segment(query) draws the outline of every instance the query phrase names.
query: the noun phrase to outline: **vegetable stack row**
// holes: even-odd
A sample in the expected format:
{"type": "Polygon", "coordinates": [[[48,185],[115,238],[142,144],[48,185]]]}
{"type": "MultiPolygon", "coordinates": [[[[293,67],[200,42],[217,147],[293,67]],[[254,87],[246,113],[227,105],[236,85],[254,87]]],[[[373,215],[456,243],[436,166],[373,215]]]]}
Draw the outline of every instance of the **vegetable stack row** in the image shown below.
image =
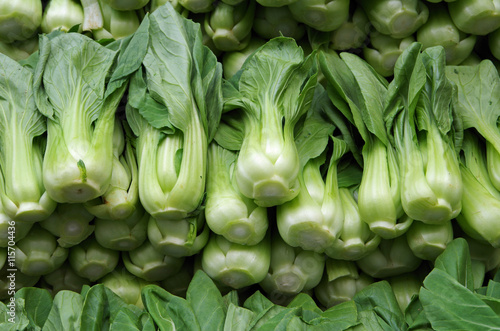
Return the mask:
{"type": "Polygon", "coordinates": [[[497,64],[500,57],[500,5],[494,0],[337,0],[330,1],[316,0],[131,0],[124,1],[109,0],[25,0],[21,2],[4,1],[1,5],[0,26],[0,51],[16,59],[23,59],[38,49],[38,32],[49,33],[54,30],[78,31],[100,41],[120,39],[136,31],[145,15],[168,2],[182,15],[201,24],[204,41],[222,61],[226,79],[239,69],[242,59],[270,39],[280,36],[295,38],[305,49],[314,49],[320,45],[336,51],[349,51],[360,55],[382,75],[388,77],[393,76],[395,60],[414,41],[421,43],[424,48],[440,45],[445,48],[447,65],[476,64],[483,58],[490,58],[497,64]]]}
{"type": "Polygon", "coordinates": [[[184,293],[195,270],[201,269],[224,291],[258,286],[275,302],[290,302],[299,292],[307,292],[327,308],[351,299],[358,291],[379,279],[402,277],[406,288],[415,295],[433,262],[455,237],[467,238],[475,272],[475,289],[500,265],[500,226],[497,220],[500,210],[500,78],[494,63],[487,59],[474,66],[447,66],[447,52],[442,46],[424,48],[420,42],[411,43],[399,56],[390,82],[365,60],[355,54],[323,48],[306,53],[292,37],[274,37],[251,53],[231,78],[223,79],[223,66],[211,49],[204,45],[201,26],[179,14],[169,2],[144,17],[134,34],[102,44],[80,33],[57,31],[39,35],[39,51],[20,61],[0,55],[0,138],[1,264],[1,299],[9,300],[9,269],[17,268],[15,287],[49,287],[54,293],[67,288],[79,292],[84,284],[102,283],[111,286],[125,274],[141,286],[157,283],[173,293],[184,293]]]}

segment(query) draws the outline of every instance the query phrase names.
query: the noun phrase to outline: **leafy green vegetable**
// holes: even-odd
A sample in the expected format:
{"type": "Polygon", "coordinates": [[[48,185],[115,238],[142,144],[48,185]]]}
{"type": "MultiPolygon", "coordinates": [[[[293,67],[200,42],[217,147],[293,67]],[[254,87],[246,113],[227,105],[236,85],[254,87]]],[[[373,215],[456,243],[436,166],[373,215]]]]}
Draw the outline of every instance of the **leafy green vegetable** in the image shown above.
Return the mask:
{"type": "MultiPolygon", "coordinates": [[[[225,109],[241,108],[244,128],[244,135],[235,170],[236,182],[242,194],[254,200],[257,205],[267,207],[277,205],[290,200],[297,196],[299,189],[298,177],[299,171],[299,158],[294,140],[294,129],[299,120],[308,110],[312,101],[317,72],[313,56],[304,58],[304,53],[291,38],[280,37],[271,40],[255,52],[244,64],[240,72],[224,85],[225,109]]],[[[221,146],[226,147],[218,138],[217,141],[221,146]]]]}
{"type": "Polygon", "coordinates": [[[212,138],[220,118],[222,107],[221,89],[222,69],[215,56],[208,48],[203,46],[200,26],[192,21],[184,18],[168,3],[153,12],[148,21],[143,19],[142,26],[149,31],[147,52],[142,60],[143,70],[138,70],[132,79],[129,94],[127,113],[127,119],[133,131],[138,137],[136,143],[139,172],[139,197],[146,211],[158,220],[175,220],[196,216],[203,199],[205,189],[208,143],[212,138]]]}
{"type": "Polygon", "coordinates": [[[119,102],[127,87],[128,75],[135,71],[139,64],[135,57],[141,56],[144,50],[141,32],[122,42],[113,43],[107,48],[78,33],[55,33],[41,37],[40,52],[40,59],[37,64],[34,79],[36,104],[43,115],[47,116],[47,147],[43,161],[43,182],[49,196],[58,202],[85,202],[100,196],[107,190],[111,179],[113,156],[112,146],[115,114],[119,102]]]}
{"type": "Polygon", "coordinates": [[[224,236],[228,240],[238,244],[251,245],[256,244],[262,240],[267,232],[268,226],[267,209],[256,205],[253,201],[242,195],[234,183],[233,176],[234,164],[237,158],[237,154],[221,147],[214,142],[209,145],[208,156],[207,193],[205,207],[205,215],[207,224],[214,233],[224,236]]]}
{"type": "Polygon", "coordinates": [[[212,234],[206,246],[203,250],[201,260],[202,269],[213,279],[222,284],[230,287],[234,289],[238,289],[261,282],[266,276],[269,269],[271,258],[270,240],[269,235],[256,245],[249,246],[233,243],[221,236],[212,234]]]}
{"type": "Polygon", "coordinates": [[[46,132],[46,122],[44,116],[39,113],[36,107],[33,91],[33,72],[5,55],[0,54],[0,127],[3,133],[0,139],[0,167],[1,171],[0,186],[1,197],[4,210],[13,220],[24,222],[37,222],[47,218],[55,210],[56,202],[50,198],[45,188],[41,174],[42,170],[42,160],[45,147],[45,139],[42,135],[46,132]]]}

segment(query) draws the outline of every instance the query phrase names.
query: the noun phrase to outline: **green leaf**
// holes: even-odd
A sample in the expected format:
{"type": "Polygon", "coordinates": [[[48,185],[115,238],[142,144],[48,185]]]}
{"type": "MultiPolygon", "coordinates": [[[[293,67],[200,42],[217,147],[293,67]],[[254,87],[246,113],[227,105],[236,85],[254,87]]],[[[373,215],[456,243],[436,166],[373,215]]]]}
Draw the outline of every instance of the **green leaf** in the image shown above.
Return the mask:
{"type": "Polygon", "coordinates": [[[451,275],[439,268],[434,268],[424,280],[424,286],[420,291],[419,297],[427,317],[431,323],[433,329],[440,330],[476,330],[481,329],[500,330],[500,317],[484,302],[451,275]]]}
{"type": "Polygon", "coordinates": [[[124,38],[118,40],[108,45],[107,48],[118,52],[118,57],[116,66],[113,71],[109,81],[106,93],[106,97],[128,82],[130,76],[140,68],[147,49],[149,40],[148,36],[149,32],[149,17],[147,14],[142,21],[138,29],[132,34],[124,38]]]}
{"type": "Polygon", "coordinates": [[[249,325],[248,329],[256,330],[260,328],[266,321],[282,311],[287,309],[286,308],[278,305],[273,304],[270,300],[265,297],[260,291],[257,291],[244,302],[243,307],[251,310],[255,314],[253,319],[249,325]]]}
{"type": "Polygon", "coordinates": [[[35,71],[35,93],[38,109],[46,116],[58,122],[63,118],[67,109],[85,109],[85,120],[91,123],[97,119],[104,103],[106,78],[111,69],[116,57],[117,53],[100,45],[91,39],[79,33],[68,33],[58,35],[49,41],[47,37],[42,37],[40,43],[47,44],[40,48],[40,61],[35,71]],[[50,103],[46,97],[50,96],[50,103]]]}
{"type": "Polygon", "coordinates": [[[238,307],[239,305],[239,298],[238,291],[236,290],[232,290],[222,297],[225,307],[225,311],[228,311],[230,303],[238,307]]]}
{"type": "Polygon", "coordinates": [[[307,330],[307,324],[300,319],[301,310],[298,306],[293,308],[285,308],[270,318],[257,329],[260,331],[272,331],[303,330],[307,330]]]}
{"type": "Polygon", "coordinates": [[[364,141],[369,143],[370,139],[370,134],[364,121],[363,113],[367,113],[361,109],[366,107],[363,96],[354,76],[354,75],[344,61],[338,57],[327,53],[320,53],[320,62],[322,70],[329,84],[334,90],[329,89],[330,97],[332,101],[343,113],[346,118],[347,118],[355,125],[364,141]]]}
{"type": "Polygon", "coordinates": [[[193,310],[186,300],[180,297],[171,294],[165,290],[155,285],[148,285],[143,288],[141,295],[144,306],[160,330],[174,330],[178,329],[187,330],[201,330],[193,310]]]}
{"type": "Polygon", "coordinates": [[[466,240],[462,238],[457,238],[448,244],[444,252],[440,255],[438,257],[435,262],[435,268],[442,270],[448,274],[459,283],[471,291],[474,290],[474,286],[470,254],[468,245],[466,240]]]}
{"type": "Polygon", "coordinates": [[[446,59],[444,48],[437,46],[425,49],[422,54],[422,60],[427,72],[427,80],[421,94],[422,106],[418,108],[418,112],[423,113],[418,117],[422,119],[420,125],[425,125],[424,129],[428,129],[430,120],[436,123],[442,135],[446,135],[451,130],[453,117],[451,111],[451,105],[453,93],[453,87],[451,82],[447,77],[445,73],[446,59]]]}
{"type": "Polygon", "coordinates": [[[345,52],[341,53],[341,57],[353,75],[356,84],[353,84],[354,92],[360,95],[356,99],[362,102],[356,106],[361,112],[362,120],[368,131],[377,136],[387,146],[388,140],[383,117],[384,105],[387,92],[388,82],[381,76],[365,61],[356,55],[345,52]]]}
{"type": "Polygon", "coordinates": [[[287,308],[296,308],[294,307],[300,308],[304,311],[311,311],[321,315],[323,312],[317,305],[313,298],[309,295],[305,293],[298,293],[293,299],[287,306],[287,308]]]}
{"type": "Polygon", "coordinates": [[[41,329],[45,323],[51,309],[52,303],[52,297],[48,290],[40,288],[34,287],[25,287],[27,288],[22,288],[16,292],[15,296],[16,300],[19,299],[24,299],[24,309],[28,318],[30,323],[30,327],[34,329],[41,329]]]}
{"type": "Polygon", "coordinates": [[[498,282],[493,280],[489,280],[487,287],[487,290],[486,295],[495,298],[500,299],[500,282],[498,282]]]}
{"type": "Polygon", "coordinates": [[[379,281],[366,287],[356,294],[353,299],[356,303],[359,312],[373,310],[373,311],[381,321],[378,322],[384,327],[385,324],[393,330],[404,330],[406,327],[406,322],[390,285],[387,281],[379,281]]]}
{"type": "Polygon", "coordinates": [[[186,299],[197,318],[199,325],[202,330],[223,330],[226,311],[225,313],[224,301],[219,290],[210,277],[206,273],[199,269],[195,274],[187,290],[186,299]]]}
{"type": "Polygon", "coordinates": [[[213,138],[217,130],[220,120],[223,106],[222,83],[222,64],[218,62],[216,57],[208,47],[204,46],[201,51],[195,53],[195,59],[200,75],[201,86],[197,85],[194,92],[196,103],[200,108],[201,117],[205,127],[207,127],[207,134],[209,143],[213,138]]]}
{"type": "Polygon", "coordinates": [[[305,60],[303,51],[292,38],[278,37],[271,40],[265,44],[249,57],[242,68],[239,84],[239,90],[248,105],[245,110],[253,114],[256,118],[260,118],[260,111],[271,111],[266,109],[262,110],[265,101],[269,101],[278,108],[277,112],[288,122],[295,123],[308,109],[312,100],[316,78],[314,60],[313,55],[305,60]]]}
{"type": "Polygon", "coordinates": [[[44,133],[46,129],[46,122],[42,114],[37,111],[32,87],[33,73],[5,55],[0,53],[0,128],[3,133],[0,138],[4,143],[8,144],[9,140],[5,140],[10,136],[15,134],[15,132],[11,132],[12,128],[12,121],[19,123],[15,127],[16,130],[20,130],[31,139],[44,133]]]}
{"type": "Polygon", "coordinates": [[[477,66],[446,66],[446,74],[449,79],[454,82],[458,90],[458,97],[455,102],[454,106],[462,120],[464,129],[474,127],[483,137],[494,145],[496,150],[500,150],[500,134],[497,127],[497,122],[500,115],[500,80],[498,72],[494,64],[489,60],[484,60],[477,66]]]}
{"type": "Polygon", "coordinates": [[[301,164],[303,166],[311,159],[319,156],[325,149],[329,141],[329,137],[332,133],[335,127],[321,116],[323,109],[328,106],[326,104],[330,102],[324,89],[318,85],[316,89],[315,97],[310,111],[308,115],[300,129],[300,132],[296,134],[295,141],[301,164]]]}
{"type": "Polygon", "coordinates": [[[420,330],[431,329],[431,325],[425,314],[423,307],[418,297],[419,296],[414,296],[410,302],[408,306],[405,311],[405,318],[407,325],[408,323],[409,330],[420,330]]]}
{"type": "Polygon", "coordinates": [[[153,322],[148,313],[139,313],[135,312],[127,307],[122,307],[118,312],[116,316],[110,326],[110,331],[144,331],[149,330],[153,331],[155,330],[153,322]]]}
{"type": "MultiPolygon", "coordinates": [[[[426,81],[426,73],[424,65],[421,59],[421,44],[414,42],[399,56],[394,68],[394,78],[389,85],[388,90],[384,113],[387,128],[391,130],[395,117],[402,111],[406,112],[412,128],[415,109],[422,89],[426,81]]],[[[399,139],[395,137],[394,139],[399,139]]]]}
{"type": "Polygon", "coordinates": [[[10,306],[6,306],[12,301],[7,301],[7,305],[0,301],[0,329],[7,331],[15,331],[24,330],[28,328],[30,323],[25,311],[21,305],[24,305],[24,299],[18,299],[13,304],[13,308],[10,306]]]}
{"type": "Polygon", "coordinates": [[[231,302],[230,301],[227,311],[226,317],[224,323],[224,331],[246,331],[254,318],[254,312],[245,308],[236,305],[231,302]]]}
{"type": "Polygon", "coordinates": [[[148,92],[147,87],[145,74],[142,68],[134,73],[131,77],[128,92],[128,103],[134,111],[127,112],[127,119],[134,133],[138,136],[140,136],[141,132],[145,127],[145,122],[156,128],[160,128],[165,133],[172,133],[174,130],[170,122],[167,107],[153,99],[148,92]],[[133,114],[134,116],[128,116],[128,114],[133,114]]]}
{"type": "Polygon", "coordinates": [[[83,307],[83,297],[78,293],[72,291],[64,290],[59,292],[55,295],[51,309],[43,328],[44,331],[73,330],[78,330],[80,327],[81,315],[83,307]]]}
{"type": "Polygon", "coordinates": [[[497,316],[500,316],[500,299],[489,296],[476,293],[475,293],[478,298],[480,299],[494,311],[497,316]]]}
{"type": "Polygon", "coordinates": [[[84,330],[100,330],[112,324],[115,317],[117,315],[121,308],[128,306],[122,299],[108,288],[101,284],[96,284],[90,288],[85,297],[82,310],[81,321],[81,328],[84,330]]]}
{"type": "Polygon", "coordinates": [[[314,330],[321,330],[330,331],[341,330],[345,330],[358,324],[358,315],[356,303],[352,300],[350,300],[334,306],[324,311],[321,316],[315,319],[308,321],[310,325],[314,326],[314,330]]]}

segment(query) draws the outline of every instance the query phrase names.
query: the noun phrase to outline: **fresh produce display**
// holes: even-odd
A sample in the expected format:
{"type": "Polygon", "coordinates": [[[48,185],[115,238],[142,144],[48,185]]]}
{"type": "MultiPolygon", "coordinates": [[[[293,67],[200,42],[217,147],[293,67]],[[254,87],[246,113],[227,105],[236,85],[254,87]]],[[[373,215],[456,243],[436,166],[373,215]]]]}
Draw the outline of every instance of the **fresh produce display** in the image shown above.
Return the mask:
{"type": "Polygon", "coordinates": [[[0,0],[0,330],[500,330],[500,99],[500,6],[493,0],[333,0],[125,0],[30,0],[24,3],[0,0]]]}

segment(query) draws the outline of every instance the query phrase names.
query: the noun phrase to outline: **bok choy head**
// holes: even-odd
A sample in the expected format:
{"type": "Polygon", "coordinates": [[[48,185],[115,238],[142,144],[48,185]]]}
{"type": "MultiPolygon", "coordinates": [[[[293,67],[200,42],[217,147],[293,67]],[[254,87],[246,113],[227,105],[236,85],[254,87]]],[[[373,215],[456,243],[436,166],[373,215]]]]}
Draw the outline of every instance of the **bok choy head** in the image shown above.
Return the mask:
{"type": "Polygon", "coordinates": [[[0,195],[5,213],[15,221],[30,222],[36,222],[47,218],[55,209],[56,203],[46,191],[42,177],[42,161],[45,145],[46,118],[37,110],[32,87],[33,81],[33,71],[4,55],[0,53],[0,128],[2,133],[0,137],[0,195]]]}
{"type": "Polygon", "coordinates": [[[454,91],[451,83],[445,75],[445,52],[442,46],[431,47],[421,53],[421,44],[413,43],[401,56],[395,66],[395,77],[389,86],[385,115],[390,134],[399,156],[401,183],[401,203],[406,214],[412,218],[423,222],[437,224],[453,219],[460,213],[463,188],[457,153],[455,149],[455,137],[460,135],[461,124],[453,115],[451,104],[454,91]]]}
{"type": "Polygon", "coordinates": [[[175,11],[171,4],[167,3],[153,12],[142,24],[149,32],[144,36],[148,43],[147,51],[142,63],[142,69],[137,71],[133,77],[129,91],[127,119],[136,136],[137,158],[139,170],[139,198],[146,211],[159,221],[164,220],[175,220],[196,216],[204,197],[207,161],[207,147],[215,132],[222,108],[222,97],[221,90],[222,68],[216,57],[207,47],[203,46],[200,25],[185,18],[175,11]]]}
{"type": "Polygon", "coordinates": [[[387,134],[383,117],[385,99],[387,94],[387,81],[377,73],[375,69],[359,57],[345,52],[340,54],[340,58],[325,52],[320,54],[320,64],[328,83],[327,87],[331,99],[335,105],[351,123],[355,125],[364,142],[362,150],[363,162],[363,171],[358,193],[358,201],[359,215],[363,221],[369,225],[371,231],[384,238],[394,238],[406,232],[413,220],[405,214],[401,205],[399,167],[395,149],[387,134]]]}
{"type": "Polygon", "coordinates": [[[300,190],[298,196],[292,200],[284,203],[277,207],[276,221],[280,235],[288,245],[321,253],[337,239],[342,228],[343,212],[339,197],[336,172],[337,161],[347,149],[347,144],[341,145],[346,148],[339,148],[334,144],[331,161],[326,166],[326,147],[335,128],[321,113],[332,106],[325,90],[318,85],[312,107],[306,118],[295,139],[300,159],[300,171],[299,176],[300,190]],[[328,168],[326,178],[323,178],[323,166],[328,168]]]}
{"type": "MultiPolygon", "coordinates": [[[[314,55],[306,57],[301,49],[292,38],[279,37],[271,40],[257,50],[244,64],[239,72],[224,86],[225,110],[237,109],[243,113],[244,134],[241,138],[241,145],[235,148],[240,150],[235,170],[236,182],[242,194],[254,200],[257,205],[268,207],[277,205],[293,199],[299,192],[298,176],[300,168],[299,158],[294,139],[295,125],[310,107],[316,83],[317,71],[314,55]]],[[[217,139],[220,144],[226,146],[217,139]]]]}
{"type": "Polygon", "coordinates": [[[237,188],[233,180],[234,166],[237,157],[236,153],[223,148],[213,141],[209,146],[208,155],[207,192],[205,210],[206,221],[211,230],[215,233],[223,236],[230,241],[235,243],[247,245],[252,245],[256,244],[262,240],[266,234],[268,227],[268,223],[267,208],[258,206],[250,199],[242,195],[237,188]]]}
{"type": "Polygon", "coordinates": [[[115,112],[127,86],[129,74],[137,69],[140,63],[143,39],[139,34],[122,41],[113,43],[106,47],[79,33],[62,33],[57,31],[41,37],[39,60],[36,67],[34,80],[36,102],[41,113],[47,117],[47,146],[43,161],[43,183],[50,197],[58,202],[84,202],[101,196],[107,189],[110,183],[113,165],[113,136],[115,112]]]}

